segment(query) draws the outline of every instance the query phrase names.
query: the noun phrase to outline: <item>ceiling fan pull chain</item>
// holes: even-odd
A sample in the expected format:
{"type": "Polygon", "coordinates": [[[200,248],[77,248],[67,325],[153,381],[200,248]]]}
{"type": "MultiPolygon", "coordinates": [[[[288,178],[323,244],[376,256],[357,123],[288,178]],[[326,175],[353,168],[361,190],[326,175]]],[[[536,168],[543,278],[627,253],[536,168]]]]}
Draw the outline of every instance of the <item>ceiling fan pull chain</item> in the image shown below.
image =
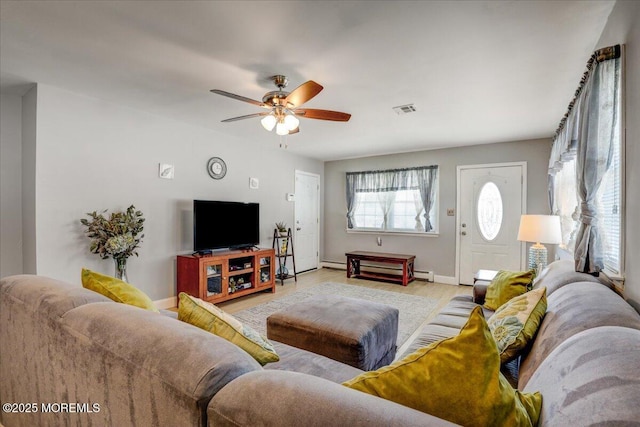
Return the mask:
{"type": "Polygon", "coordinates": [[[287,136],[284,136],[280,135],[280,142],[279,147],[285,149],[289,148],[288,147],[288,145],[285,141],[285,143],[283,143],[283,139],[287,138],[287,136]]]}

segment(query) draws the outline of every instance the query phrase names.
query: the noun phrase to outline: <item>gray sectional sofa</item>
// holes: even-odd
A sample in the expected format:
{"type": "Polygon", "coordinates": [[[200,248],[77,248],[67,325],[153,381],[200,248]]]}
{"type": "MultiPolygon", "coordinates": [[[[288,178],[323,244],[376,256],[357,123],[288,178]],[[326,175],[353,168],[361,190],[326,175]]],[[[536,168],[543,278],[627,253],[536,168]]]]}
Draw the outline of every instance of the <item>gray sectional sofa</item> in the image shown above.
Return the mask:
{"type": "MultiPolygon", "coordinates": [[[[503,366],[503,373],[513,386],[524,392],[540,391],[543,398],[542,411],[538,426],[640,426],[640,315],[613,290],[593,276],[575,272],[572,260],[553,261],[534,281],[533,288],[547,287],[547,311],[531,347],[519,358],[503,366]]],[[[403,355],[408,354],[435,341],[456,335],[465,323],[472,309],[483,302],[488,282],[479,282],[474,287],[473,296],[455,296],[429,324],[425,326],[403,355]]],[[[483,308],[486,319],[494,313],[483,308]]]]}
{"type": "MultiPolygon", "coordinates": [[[[362,372],[357,369],[309,352],[273,342],[282,360],[262,367],[243,350],[222,339],[168,316],[112,302],[100,295],[77,286],[42,277],[23,275],[0,280],[0,401],[4,403],[35,403],[39,411],[27,413],[1,412],[0,420],[6,427],[42,425],[185,426],[327,426],[331,425],[376,426],[443,426],[451,423],[403,406],[344,387],[340,383],[362,372]],[[42,412],[42,404],[71,403],[75,411],[42,412]]],[[[640,316],[622,298],[593,277],[572,272],[571,263],[561,261],[551,264],[534,285],[548,288],[548,310],[530,352],[511,365],[511,380],[523,391],[542,391],[543,399],[541,426],[589,425],[635,425],[640,418],[640,316]]],[[[426,325],[406,353],[436,340],[456,335],[476,303],[471,296],[454,298],[430,324],[426,325]]],[[[476,302],[482,301],[482,286],[476,287],[476,302]]]]}

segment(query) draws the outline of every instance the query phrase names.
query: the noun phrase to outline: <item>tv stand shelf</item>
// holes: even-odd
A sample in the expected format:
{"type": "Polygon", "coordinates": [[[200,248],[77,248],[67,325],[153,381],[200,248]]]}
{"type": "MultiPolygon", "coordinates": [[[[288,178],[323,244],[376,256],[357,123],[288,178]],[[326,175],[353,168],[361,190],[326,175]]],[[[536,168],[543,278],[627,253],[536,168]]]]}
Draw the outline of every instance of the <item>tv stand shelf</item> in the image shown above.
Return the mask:
{"type": "Polygon", "coordinates": [[[275,251],[271,249],[259,249],[257,250],[234,250],[215,252],[210,255],[203,256],[195,255],[178,255],[177,260],[177,293],[184,292],[201,299],[214,303],[221,302],[258,292],[265,291],[275,292],[275,251]]]}

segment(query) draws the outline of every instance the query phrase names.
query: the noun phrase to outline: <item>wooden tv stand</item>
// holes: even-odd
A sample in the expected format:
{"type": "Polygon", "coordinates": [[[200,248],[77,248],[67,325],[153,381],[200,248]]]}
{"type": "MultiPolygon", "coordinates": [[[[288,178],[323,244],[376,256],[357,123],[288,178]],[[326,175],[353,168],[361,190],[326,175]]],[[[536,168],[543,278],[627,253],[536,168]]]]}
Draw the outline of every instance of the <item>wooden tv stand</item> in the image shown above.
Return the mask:
{"type": "Polygon", "coordinates": [[[404,286],[415,279],[414,269],[415,255],[410,255],[374,252],[358,251],[346,253],[347,259],[347,279],[353,276],[361,278],[366,278],[382,280],[393,282],[400,283],[404,286]],[[381,263],[400,264],[402,267],[402,276],[398,275],[374,272],[365,272],[360,270],[360,261],[368,261],[381,263]]]}
{"type": "Polygon", "coordinates": [[[263,291],[275,292],[275,254],[273,249],[260,249],[256,250],[235,250],[215,252],[211,255],[200,256],[196,255],[178,255],[177,260],[177,293],[183,292],[212,303],[217,303],[263,291]]]}

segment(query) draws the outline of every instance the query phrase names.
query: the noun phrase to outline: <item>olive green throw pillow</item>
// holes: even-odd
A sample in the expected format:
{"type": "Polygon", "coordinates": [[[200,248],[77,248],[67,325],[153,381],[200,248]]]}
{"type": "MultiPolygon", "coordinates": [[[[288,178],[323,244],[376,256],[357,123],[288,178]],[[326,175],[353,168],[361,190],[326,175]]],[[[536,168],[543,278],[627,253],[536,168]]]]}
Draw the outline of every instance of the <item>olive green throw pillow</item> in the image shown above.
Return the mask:
{"type": "Polygon", "coordinates": [[[152,300],[143,292],[137,288],[121,280],[86,269],[82,269],[81,278],[83,287],[101,294],[111,299],[116,302],[127,304],[142,308],[150,311],[159,312],[152,300]]]}
{"type": "Polygon", "coordinates": [[[484,307],[494,311],[512,298],[525,293],[530,289],[532,282],[535,277],[535,270],[532,269],[527,271],[514,271],[500,270],[488,286],[486,293],[484,307]]]}
{"type": "Polygon", "coordinates": [[[378,396],[464,426],[535,426],[538,421],[542,400],[540,393],[522,393],[512,388],[500,372],[500,360],[495,342],[490,332],[480,307],[475,307],[459,335],[433,343],[416,351],[399,361],[374,371],[364,373],[345,383],[348,387],[378,396]]]}
{"type": "Polygon", "coordinates": [[[253,329],[243,324],[232,316],[210,303],[182,292],[179,297],[178,319],[188,323],[219,336],[238,346],[248,353],[262,365],[271,362],[277,362],[279,358],[272,344],[253,329]]]}
{"type": "Polygon", "coordinates": [[[546,288],[542,287],[513,298],[499,308],[487,321],[490,330],[497,344],[502,364],[518,356],[534,337],[543,318],[546,313],[547,306],[546,295],[546,288]]]}

